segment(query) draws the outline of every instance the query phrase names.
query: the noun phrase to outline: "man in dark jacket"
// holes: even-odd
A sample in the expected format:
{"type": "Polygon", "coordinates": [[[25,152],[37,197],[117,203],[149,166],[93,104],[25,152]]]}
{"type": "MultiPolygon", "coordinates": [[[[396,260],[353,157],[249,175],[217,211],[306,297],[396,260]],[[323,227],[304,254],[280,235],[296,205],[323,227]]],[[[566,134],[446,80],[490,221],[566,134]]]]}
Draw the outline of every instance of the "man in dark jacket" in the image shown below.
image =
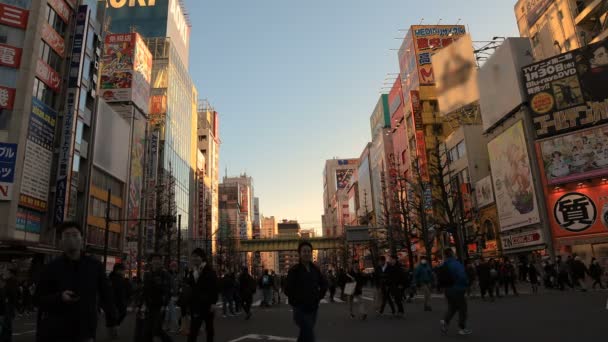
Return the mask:
{"type": "Polygon", "coordinates": [[[404,315],[404,310],[403,303],[405,295],[405,289],[409,287],[409,278],[407,273],[401,266],[398,261],[398,258],[395,254],[390,257],[389,265],[387,269],[388,276],[388,280],[389,292],[393,299],[397,307],[398,315],[404,315]]]}
{"type": "Polygon", "coordinates": [[[46,342],[64,341],[73,342],[91,342],[95,340],[98,315],[98,310],[100,306],[105,310],[108,323],[114,322],[116,315],[110,285],[100,262],[88,256],[82,255],[82,228],[75,222],[65,222],[56,228],[61,235],[60,243],[64,253],[47,265],[41,274],[34,300],[39,309],[37,321],[37,342],[46,342]]]}
{"type": "Polygon", "coordinates": [[[249,320],[251,317],[251,307],[254,295],[256,291],[256,284],[254,279],[249,273],[247,267],[243,267],[240,275],[238,280],[240,297],[241,297],[243,304],[243,308],[246,314],[246,320],[249,320]]]}
{"type": "Polygon", "coordinates": [[[575,287],[579,287],[581,291],[586,292],[585,278],[588,273],[588,269],[579,256],[575,256],[574,260],[572,261],[571,265],[573,284],[575,287]]]}
{"type": "Polygon", "coordinates": [[[495,284],[494,284],[489,263],[482,259],[477,263],[476,269],[482,300],[485,300],[486,293],[488,293],[491,301],[494,301],[494,291],[493,291],[495,284]]]}
{"type": "Polygon", "coordinates": [[[321,271],[312,261],[312,245],[308,242],[303,241],[298,245],[298,250],[300,261],[289,270],[286,282],[286,294],[289,299],[289,303],[293,308],[294,320],[300,331],[297,342],[315,342],[314,330],[320,300],[325,297],[327,289],[327,282],[321,271]]]}
{"type": "Polygon", "coordinates": [[[218,300],[219,294],[218,281],[216,273],[208,262],[206,254],[201,248],[195,248],[191,254],[192,271],[186,276],[186,283],[190,286],[192,293],[192,297],[190,301],[191,306],[190,311],[192,316],[191,321],[190,333],[188,337],[188,342],[196,342],[201,327],[203,322],[205,323],[206,337],[207,342],[214,342],[214,313],[213,309],[218,300]]]}
{"type": "Polygon", "coordinates": [[[448,274],[451,284],[445,289],[445,294],[448,304],[448,310],[445,315],[443,320],[440,321],[442,334],[447,334],[447,330],[450,322],[454,315],[458,312],[459,316],[459,335],[469,335],[473,332],[466,328],[466,323],[468,311],[467,303],[465,295],[469,283],[464,266],[459,261],[454,258],[454,254],[453,249],[449,248],[444,251],[445,259],[444,264],[445,270],[448,274]]]}
{"type": "Polygon", "coordinates": [[[172,341],[171,337],[162,329],[164,318],[163,312],[170,300],[170,276],[163,268],[162,256],[159,254],[152,254],[150,257],[151,270],[144,275],[143,294],[143,301],[145,308],[144,338],[146,342],[152,342],[155,336],[160,337],[163,342],[172,341]]]}
{"type": "Polygon", "coordinates": [[[125,267],[123,263],[114,264],[113,271],[109,277],[113,293],[113,297],[115,301],[115,305],[117,310],[117,315],[116,320],[113,324],[115,329],[111,329],[111,333],[114,338],[118,336],[116,327],[120,326],[127,314],[127,309],[132,293],[132,289],[129,280],[125,278],[125,267]]]}

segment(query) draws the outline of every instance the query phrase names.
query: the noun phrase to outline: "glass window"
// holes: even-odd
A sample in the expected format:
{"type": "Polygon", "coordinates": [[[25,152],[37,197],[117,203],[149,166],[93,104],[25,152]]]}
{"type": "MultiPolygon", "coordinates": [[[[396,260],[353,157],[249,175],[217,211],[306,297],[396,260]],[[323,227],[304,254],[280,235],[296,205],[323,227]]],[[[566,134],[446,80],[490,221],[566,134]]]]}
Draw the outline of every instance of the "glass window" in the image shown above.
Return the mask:
{"type": "Polygon", "coordinates": [[[95,47],[95,31],[91,28],[89,27],[87,35],[87,49],[94,51],[95,47]]]}
{"type": "Polygon", "coordinates": [[[90,79],[91,60],[88,56],[85,55],[83,67],[82,79],[88,82],[90,79]]]}
{"type": "Polygon", "coordinates": [[[80,155],[77,153],[75,153],[73,159],[73,171],[75,172],[79,172],[80,162],[80,155]]]}
{"type": "Polygon", "coordinates": [[[87,91],[87,89],[83,87],[80,89],[79,106],[79,110],[84,113],[86,112],[87,91]]]}
{"type": "Polygon", "coordinates": [[[82,143],[82,139],[83,133],[84,125],[83,121],[79,120],[77,122],[76,130],[76,134],[75,138],[76,144],[80,144],[82,143]]]}

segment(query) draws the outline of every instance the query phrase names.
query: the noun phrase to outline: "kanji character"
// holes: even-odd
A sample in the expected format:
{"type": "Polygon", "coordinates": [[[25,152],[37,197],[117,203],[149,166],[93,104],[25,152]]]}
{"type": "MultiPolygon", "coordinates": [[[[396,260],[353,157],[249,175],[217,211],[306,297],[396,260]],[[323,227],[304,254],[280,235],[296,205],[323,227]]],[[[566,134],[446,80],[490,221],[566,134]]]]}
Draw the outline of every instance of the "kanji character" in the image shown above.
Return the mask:
{"type": "Polygon", "coordinates": [[[9,94],[8,90],[4,88],[0,88],[0,107],[7,107],[9,103],[9,94]]]}
{"type": "Polygon", "coordinates": [[[575,224],[583,224],[588,225],[593,224],[593,220],[589,217],[589,213],[586,206],[592,205],[587,198],[576,198],[578,199],[571,200],[569,199],[559,202],[559,206],[558,210],[562,213],[563,217],[563,222],[560,224],[565,227],[569,227],[575,224]]]}
{"type": "Polygon", "coordinates": [[[419,38],[418,37],[417,42],[418,49],[427,49],[431,46],[429,46],[429,42],[428,38],[419,38]]]}
{"type": "Polygon", "coordinates": [[[15,57],[16,53],[15,49],[12,49],[8,47],[2,46],[0,46],[0,62],[3,64],[11,65],[11,66],[16,64],[15,61],[15,57]]]}
{"type": "Polygon", "coordinates": [[[431,48],[440,48],[441,46],[441,39],[439,38],[432,38],[429,40],[429,44],[431,48]]]}

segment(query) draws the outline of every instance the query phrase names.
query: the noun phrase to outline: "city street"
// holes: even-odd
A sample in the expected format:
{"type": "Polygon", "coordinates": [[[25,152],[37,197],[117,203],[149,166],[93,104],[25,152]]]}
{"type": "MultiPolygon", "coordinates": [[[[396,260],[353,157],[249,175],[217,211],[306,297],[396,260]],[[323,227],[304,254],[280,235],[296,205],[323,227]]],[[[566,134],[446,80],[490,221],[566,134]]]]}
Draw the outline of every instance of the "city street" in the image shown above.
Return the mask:
{"type": "MultiPolygon", "coordinates": [[[[470,327],[473,331],[473,335],[466,337],[456,336],[455,320],[447,337],[441,337],[437,324],[445,308],[444,301],[438,295],[433,298],[433,312],[423,312],[421,299],[417,298],[413,304],[406,304],[406,318],[399,319],[388,316],[379,317],[374,313],[364,322],[348,318],[348,306],[344,303],[329,304],[324,302],[321,306],[317,328],[318,342],[341,341],[354,342],[412,340],[429,341],[453,341],[457,340],[506,342],[519,341],[594,341],[602,336],[608,317],[606,307],[607,291],[585,293],[575,292],[548,292],[538,296],[525,294],[519,297],[502,298],[493,303],[480,301],[478,297],[470,301],[470,327]]],[[[223,342],[284,341],[295,341],[297,332],[291,318],[290,307],[284,304],[279,307],[255,309],[253,318],[249,321],[245,321],[243,316],[222,318],[220,314],[216,320],[217,341],[223,342]]],[[[14,341],[19,342],[34,341],[34,323],[20,320],[16,325],[14,341]]],[[[133,318],[131,314],[121,331],[122,337],[119,341],[132,341],[133,318]]],[[[105,332],[102,328],[98,341],[105,341],[105,332]]],[[[186,341],[185,337],[176,336],[174,341],[186,341]]],[[[200,336],[198,341],[205,341],[204,336],[200,336]]],[[[372,302],[366,299],[369,308],[372,302]]]]}

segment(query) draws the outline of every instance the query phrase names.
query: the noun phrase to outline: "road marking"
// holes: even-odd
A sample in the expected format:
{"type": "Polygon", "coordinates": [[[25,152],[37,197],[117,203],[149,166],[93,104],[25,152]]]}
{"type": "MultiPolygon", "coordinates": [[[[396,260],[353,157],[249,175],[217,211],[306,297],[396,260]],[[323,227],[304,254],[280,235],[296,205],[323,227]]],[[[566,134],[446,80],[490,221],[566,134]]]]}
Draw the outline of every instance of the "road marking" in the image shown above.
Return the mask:
{"type": "Polygon", "coordinates": [[[36,330],[29,330],[31,331],[27,331],[19,333],[14,333],[11,335],[15,336],[19,336],[32,334],[36,333],[36,330]]]}
{"type": "Polygon", "coordinates": [[[230,342],[237,342],[249,340],[255,340],[274,341],[286,341],[295,342],[298,340],[294,338],[265,335],[251,334],[229,341],[230,342]]]}

